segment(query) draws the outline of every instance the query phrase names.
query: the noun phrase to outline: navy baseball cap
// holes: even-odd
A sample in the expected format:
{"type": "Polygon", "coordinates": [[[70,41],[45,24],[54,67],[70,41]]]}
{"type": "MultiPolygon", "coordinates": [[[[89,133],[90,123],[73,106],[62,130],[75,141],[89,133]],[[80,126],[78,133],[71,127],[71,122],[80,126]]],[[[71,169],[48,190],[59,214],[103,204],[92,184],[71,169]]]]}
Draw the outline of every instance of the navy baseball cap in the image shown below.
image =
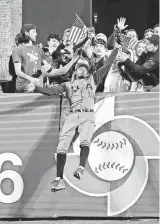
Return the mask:
{"type": "Polygon", "coordinates": [[[23,33],[28,32],[33,29],[37,29],[36,28],[33,24],[24,24],[21,29],[20,32],[21,34],[25,34],[23,33]]]}

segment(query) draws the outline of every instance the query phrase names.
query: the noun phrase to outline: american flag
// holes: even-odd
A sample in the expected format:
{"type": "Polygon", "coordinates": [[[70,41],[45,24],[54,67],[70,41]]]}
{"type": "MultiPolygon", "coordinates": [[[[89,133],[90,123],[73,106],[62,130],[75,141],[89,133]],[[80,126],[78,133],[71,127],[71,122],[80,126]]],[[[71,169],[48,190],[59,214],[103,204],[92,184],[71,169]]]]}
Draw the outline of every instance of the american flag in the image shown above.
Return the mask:
{"type": "Polygon", "coordinates": [[[78,16],[79,15],[76,15],[76,19],[73,25],[72,26],[69,37],[68,36],[68,40],[72,42],[74,44],[81,43],[87,36],[87,30],[88,30],[86,26],[83,22],[78,16]]]}
{"type": "Polygon", "coordinates": [[[138,42],[138,40],[133,40],[135,39],[125,36],[127,35],[121,34],[120,33],[120,38],[122,45],[122,49],[126,50],[129,49],[134,50],[138,42]]]}
{"type": "Polygon", "coordinates": [[[134,50],[138,42],[138,40],[135,40],[132,38],[129,43],[129,47],[128,45],[129,49],[130,49],[134,50]]]}

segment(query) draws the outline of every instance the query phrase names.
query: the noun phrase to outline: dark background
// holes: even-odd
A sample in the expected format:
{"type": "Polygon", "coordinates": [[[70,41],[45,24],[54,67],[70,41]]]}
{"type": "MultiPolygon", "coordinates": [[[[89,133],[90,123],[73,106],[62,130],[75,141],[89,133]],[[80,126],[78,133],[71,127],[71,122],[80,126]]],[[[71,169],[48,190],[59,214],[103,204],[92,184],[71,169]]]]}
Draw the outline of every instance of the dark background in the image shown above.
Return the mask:
{"type": "Polygon", "coordinates": [[[32,23],[37,26],[38,34],[37,41],[38,43],[42,42],[44,44],[47,37],[51,32],[62,34],[65,29],[69,27],[73,24],[75,17],[76,12],[81,18],[87,26],[90,26],[92,22],[96,29],[96,32],[103,32],[108,36],[112,33],[113,27],[119,17],[126,17],[127,19],[126,23],[130,26],[127,28],[132,28],[136,29],[139,35],[139,38],[142,38],[145,30],[152,27],[159,22],[159,0],[23,0],[23,23],[32,23]],[[94,13],[97,13],[98,17],[98,24],[94,24],[94,13]]]}
{"type": "Polygon", "coordinates": [[[91,15],[90,10],[90,0],[23,0],[22,11],[22,23],[33,23],[37,28],[38,34],[37,38],[37,42],[40,43],[40,42],[45,43],[45,39],[46,40],[48,35],[53,32],[53,33],[62,34],[65,29],[71,27],[75,19],[75,14],[79,14],[77,15],[85,22],[86,26],[89,26],[91,21],[90,16],[91,15]]]}
{"type": "Polygon", "coordinates": [[[153,28],[155,24],[159,23],[159,0],[98,0],[93,0],[93,14],[96,13],[98,14],[98,23],[96,27],[96,31],[99,32],[104,32],[108,37],[111,33],[113,29],[113,25],[116,24],[117,18],[122,17],[128,18],[127,19],[126,24],[130,26],[126,29],[131,28],[136,29],[137,33],[138,31],[139,38],[143,38],[144,31],[149,28],[153,28]]]}

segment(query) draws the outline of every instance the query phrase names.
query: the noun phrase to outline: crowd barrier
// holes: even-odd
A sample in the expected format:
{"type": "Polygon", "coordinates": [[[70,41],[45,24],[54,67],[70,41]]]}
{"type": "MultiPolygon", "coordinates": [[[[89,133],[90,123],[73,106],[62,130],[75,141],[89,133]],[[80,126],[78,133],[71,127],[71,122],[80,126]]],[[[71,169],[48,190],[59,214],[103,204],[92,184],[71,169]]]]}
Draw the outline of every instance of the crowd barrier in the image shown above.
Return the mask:
{"type": "Polygon", "coordinates": [[[51,182],[56,175],[56,147],[58,142],[59,130],[62,126],[68,111],[68,100],[62,99],[62,113],[60,117],[60,96],[49,97],[38,94],[4,94],[0,95],[0,218],[42,218],[49,217],[54,218],[66,216],[79,217],[159,217],[159,105],[159,92],[147,92],[145,93],[123,93],[115,95],[100,94],[96,96],[95,107],[95,116],[96,120],[95,129],[91,144],[90,154],[88,159],[85,173],[81,181],[77,180],[73,177],[73,173],[78,166],[79,156],[79,136],[71,146],[68,153],[65,169],[65,175],[66,189],[55,193],[50,192],[51,182]]]}

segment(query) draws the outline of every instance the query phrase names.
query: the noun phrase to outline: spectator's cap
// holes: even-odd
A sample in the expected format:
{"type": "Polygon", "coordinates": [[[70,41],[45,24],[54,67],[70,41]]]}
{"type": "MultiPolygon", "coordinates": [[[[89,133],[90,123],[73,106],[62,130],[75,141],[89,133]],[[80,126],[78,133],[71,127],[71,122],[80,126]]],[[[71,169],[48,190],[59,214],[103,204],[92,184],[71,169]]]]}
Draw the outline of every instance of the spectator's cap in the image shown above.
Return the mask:
{"type": "Polygon", "coordinates": [[[96,39],[99,40],[100,39],[104,41],[106,43],[107,42],[107,38],[105,34],[101,33],[100,33],[96,35],[96,39]]]}
{"type": "Polygon", "coordinates": [[[100,33],[96,35],[95,40],[95,44],[99,44],[106,45],[107,41],[107,38],[105,34],[101,33],[100,33]]]}
{"type": "Polygon", "coordinates": [[[24,24],[21,29],[20,32],[21,34],[25,34],[25,32],[28,32],[33,29],[37,29],[36,28],[33,24],[24,24]]]}
{"type": "Polygon", "coordinates": [[[154,34],[153,33],[152,37],[148,38],[148,41],[156,46],[159,46],[159,36],[154,34]]]}

